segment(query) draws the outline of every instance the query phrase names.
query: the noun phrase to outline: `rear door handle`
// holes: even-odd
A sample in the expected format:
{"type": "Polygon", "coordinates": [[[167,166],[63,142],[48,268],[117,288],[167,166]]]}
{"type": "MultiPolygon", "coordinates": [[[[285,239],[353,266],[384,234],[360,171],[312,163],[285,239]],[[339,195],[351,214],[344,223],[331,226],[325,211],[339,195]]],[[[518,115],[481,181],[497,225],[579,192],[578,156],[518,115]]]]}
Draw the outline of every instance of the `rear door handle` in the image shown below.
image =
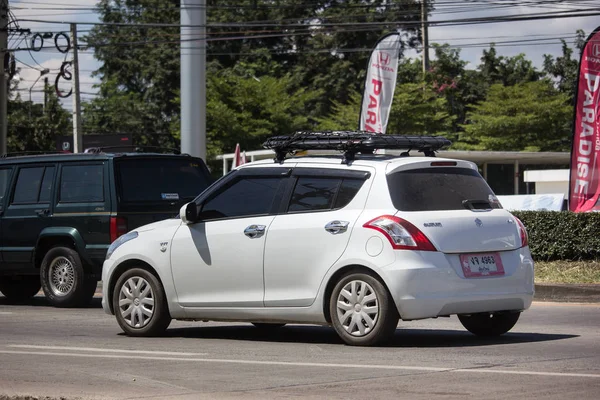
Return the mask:
{"type": "Polygon", "coordinates": [[[265,225],[250,225],[244,230],[244,234],[248,237],[252,239],[261,237],[264,235],[266,227],[265,225]]]}
{"type": "Polygon", "coordinates": [[[44,217],[48,215],[49,213],[49,209],[43,209],[39,210],[36,210],[36,214],[40,217],[44,217]]]}
{"type": "Polygon", "coordinates": [[[347,231],[349,225],[349,221],[342,221],[336,220],[330,222],[326,225],[325,226],[325,230],[330,233],[336,235],[334,234],[338,234],[343,233],[347,231]]]}

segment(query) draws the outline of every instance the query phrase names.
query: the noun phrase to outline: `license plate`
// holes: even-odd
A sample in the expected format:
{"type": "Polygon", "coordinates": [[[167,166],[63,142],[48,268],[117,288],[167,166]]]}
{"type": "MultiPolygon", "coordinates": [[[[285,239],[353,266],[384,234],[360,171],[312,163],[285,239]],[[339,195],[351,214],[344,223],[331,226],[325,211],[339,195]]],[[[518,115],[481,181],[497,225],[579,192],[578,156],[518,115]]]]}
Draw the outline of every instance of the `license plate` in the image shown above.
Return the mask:
{"type": "Polygon", "coordinates": [[[505,272],[502,263],[500,255],[497,253],[482,253],[480,254],[464,254],[460,255],[460,260],[464,275],[467,278],[504,275],[505,272]]]}

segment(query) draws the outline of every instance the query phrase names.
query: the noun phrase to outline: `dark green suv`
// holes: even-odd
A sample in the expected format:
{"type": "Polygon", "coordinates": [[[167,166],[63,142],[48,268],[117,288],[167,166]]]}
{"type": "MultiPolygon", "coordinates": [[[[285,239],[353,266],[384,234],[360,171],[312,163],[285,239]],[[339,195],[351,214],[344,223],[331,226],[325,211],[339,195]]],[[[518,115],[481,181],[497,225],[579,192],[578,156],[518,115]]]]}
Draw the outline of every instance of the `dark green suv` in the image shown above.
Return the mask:
{"type": "Polygon", "coordinates": [[[202,159],[184,155],[149,153],[97,153],[63,154],[9,157],[0,158],[0,291],[9,299],[17,301],[32,297],[42,288],[50,303],[56,306],[71,307],[84,305],[93,297],[108,247],[119,236],[142,225],[171,217],[178,212],[179,208],[202,192],[212,181],[208,169],[202,159]]]}

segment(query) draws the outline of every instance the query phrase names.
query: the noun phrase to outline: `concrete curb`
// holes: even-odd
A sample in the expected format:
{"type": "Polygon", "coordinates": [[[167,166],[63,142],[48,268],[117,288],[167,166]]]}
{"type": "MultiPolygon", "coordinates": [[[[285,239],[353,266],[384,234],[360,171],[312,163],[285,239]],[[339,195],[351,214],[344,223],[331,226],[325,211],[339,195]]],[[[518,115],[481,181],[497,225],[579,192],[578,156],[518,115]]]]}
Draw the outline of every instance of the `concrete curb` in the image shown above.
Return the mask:
{"type": "Polygon", "coordinates": [[[534,300],[539,301],[566,302],[599,303],[600,303],[600,284],[556,284],[540,283],[535,285],[535,293],[534,300]]]}

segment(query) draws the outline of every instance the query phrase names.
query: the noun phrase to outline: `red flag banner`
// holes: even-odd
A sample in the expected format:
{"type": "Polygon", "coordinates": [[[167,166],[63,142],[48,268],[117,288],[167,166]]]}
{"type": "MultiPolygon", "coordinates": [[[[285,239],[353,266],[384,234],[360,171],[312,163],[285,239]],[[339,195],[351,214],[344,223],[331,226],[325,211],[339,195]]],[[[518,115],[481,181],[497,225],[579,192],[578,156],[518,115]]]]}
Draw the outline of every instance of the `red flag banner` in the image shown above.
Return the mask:
{"type": "Polygon", "coordinates": [[[367,70],[359,123],[359,130],[374,132],[385,133],[396,84],[398,59],[401,51],[400,46],[401,42],[399,32],[387,34],[379,40],[371,54],[367,70]]]}
{"type": "Polygon", "coordinates": [[[600,147],[600,126],[599,109],[600,103],[599,99],[600,91],[600,26],[587,39],[582,51],[579,68],[573,130],[573,139],[571,155],[569,199],[569,210],[576,212],[582,212],[596,210],[600,210],[599,198],[600,194],[600,147]]]}

